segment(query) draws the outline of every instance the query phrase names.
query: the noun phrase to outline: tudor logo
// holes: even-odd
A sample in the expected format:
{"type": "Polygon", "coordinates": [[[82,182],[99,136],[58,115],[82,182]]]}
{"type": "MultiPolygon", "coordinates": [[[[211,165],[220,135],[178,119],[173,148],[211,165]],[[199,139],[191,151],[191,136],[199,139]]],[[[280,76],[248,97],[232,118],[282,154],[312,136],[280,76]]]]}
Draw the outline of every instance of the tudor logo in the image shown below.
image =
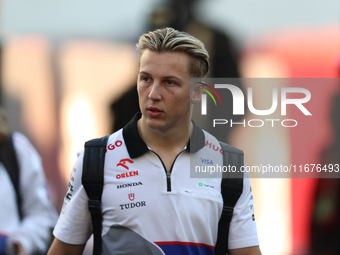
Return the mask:
{"type": "Polygon", "coordinates": [[[146,202],[145,201],[141,201],[139,202],[133,203],[123,204],[119,205],[121,209],[122,210],[127,209],[131,209],[136,207],[139,208],[137,207],[142,207],[146,206],[146,202]]]}
{"type": "Polygon", "coordinates": [[[131,194],[128,194],[129,199],[132,201],[135,199],[135,194],[133,193],[129,193],[131,194]]]}
{"type": "Polygon", "coordinates": [[[131,159],[127,158],[120,160],[118,164],[117,163],[117,167],[120,166],[124,167],[126,170],[129,170],[129,168],[126,164],[126,162],[128,162],[132,164],[133,163],[134,163],[131,159]]]}

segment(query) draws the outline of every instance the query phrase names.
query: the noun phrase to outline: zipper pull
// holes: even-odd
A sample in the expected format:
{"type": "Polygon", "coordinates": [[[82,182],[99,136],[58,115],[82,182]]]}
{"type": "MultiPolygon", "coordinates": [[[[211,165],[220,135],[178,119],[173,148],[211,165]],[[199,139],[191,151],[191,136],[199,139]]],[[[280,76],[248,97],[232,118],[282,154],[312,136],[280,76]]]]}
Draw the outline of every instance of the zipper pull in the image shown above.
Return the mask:
{"type": "Polygon", "coordinates": [[[167,173],[167,191],[170,192],[171,190],[171,177],[170,179],[171,172],[167,172],[166,175],[167,173]]]}

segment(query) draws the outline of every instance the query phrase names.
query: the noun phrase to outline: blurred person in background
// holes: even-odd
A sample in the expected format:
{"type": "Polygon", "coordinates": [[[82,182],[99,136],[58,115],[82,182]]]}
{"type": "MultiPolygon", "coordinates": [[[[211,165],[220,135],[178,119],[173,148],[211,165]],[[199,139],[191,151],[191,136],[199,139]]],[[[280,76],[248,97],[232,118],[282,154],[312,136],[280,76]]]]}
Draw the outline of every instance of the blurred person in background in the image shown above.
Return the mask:
{"type": "Polygon", "coordinates": [[[40,156],[30,142],[23,134],[15,132],[11,134],[8,129],[6,111],[0,107],[0,195],[1,199],[0,216],[0,254],[31,255],[46,254],[48,248],[51,243],[51,232],[57,220],[57,214],[53,206],[48,199],[48,193],[46,187],[45,177],[40,156]]]}
{"type": "MultiPolygon", "coordinates": [[[[340,254],[340,217],[339,219],[340,211],[340,184],[339,173],[334,171],[330,174],[328,173],[327,177],[333,177],[331,178],[322,178],[322,173],[318,181],[314,196],[314,207],[311,225],[311,244],[310,255],[336,255],[340,254]]],[[[338,84],[338,90],[332,99],[332,107],[329,116],[332,128],[333,134],[332,142],[329,147],[324,149],[321,154],[321,165],[330,164],[334,165],[339,164],[340,154],[340,117],[339,113],[340,105],[340,84],[338,84]]],[[[340,76],[340,61],[339,59],[338,70],[340,76]]]]}

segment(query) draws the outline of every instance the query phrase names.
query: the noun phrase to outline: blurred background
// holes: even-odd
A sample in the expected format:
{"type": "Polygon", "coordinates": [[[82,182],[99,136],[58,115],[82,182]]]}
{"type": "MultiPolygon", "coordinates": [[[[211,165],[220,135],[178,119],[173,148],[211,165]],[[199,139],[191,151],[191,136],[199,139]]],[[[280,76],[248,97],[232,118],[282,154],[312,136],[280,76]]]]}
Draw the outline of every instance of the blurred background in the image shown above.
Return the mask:
{"type": "MultiPolygon", "coordinates": [[[[340,1],[336,0],[256,0],[196,0],[144,0],[111,1],[67,0],[0,0],[0,68],[0,86],[1,104],[8,111],[11,129],[25,134],[32,142],[42,157],[51,200],[59,212],[62,205],[73,163],[86,140],[108,134],[122,127],[138,109],[136,96],[137,56],[134,48],[139,36],[143,33],[160,27],[169,26],[189,32],[204,42],[211,56],[212,70],[209,77],[259,78],[338,78],[340,59],[340,1]]],[[[340,205],[339,179],[302,179],[286,178],[282,179],[252,179],[260,245],[264,255],[315,254],[340,254],[340,225],[339,221],[340,205]]],[[[312,150],[305,151],[298,146],[305,142],[300,139],[302,134],[290,130],[275,130],[274,136],[288,164],[302,157],[306,163],[339,162],[340,154],[340,83],[332,83],[323,87],[319,98],[313,108],[324,124],[316,130],[306,126],[312,150]]],[[[245,151],[247,164],[255,166],[257,161],[251,148],[261,151],[266,132],[255,133],[246,128],[227,130],[228,134],[224,140],[245,151]]],[[[244,91],[246,85],[238,84],[244,91]]]]}

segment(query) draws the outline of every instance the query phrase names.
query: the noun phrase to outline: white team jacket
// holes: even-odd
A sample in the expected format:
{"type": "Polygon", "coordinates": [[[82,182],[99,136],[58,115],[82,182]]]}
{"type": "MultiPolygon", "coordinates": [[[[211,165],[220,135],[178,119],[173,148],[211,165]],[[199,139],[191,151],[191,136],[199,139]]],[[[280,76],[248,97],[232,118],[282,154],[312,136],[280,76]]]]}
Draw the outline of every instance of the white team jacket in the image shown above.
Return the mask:
{"type": "MultiPolygon", "coordinates": [[[[195,125],[192,138],[187,146],[177,157],[172,166],[171,173],[167,173],[161,160],[155,152],[145,144],[138,134],[137,127],[138,115],[126,126],[109,137],[105,159],[104,178],[104,185],[102,199],[103,226],[102,231],[102,254],[143,254],[147,255],[176,254],[186,255],[193,254],[212,255],[217,238],[217,232],[218,222],[222,211],[221,178],[191,178],[190,173],[190,163],[194,158],[200,165],[223,164],[218,141],[212,136],[195,125]]],[[[72,173],[68,192],[64,200],[64,206],[53,234],[60,240],[70,244],[84,244],[89,237],[92,231],[90,214],[87,207],[88,198],[81,182],[83,154],[78,158],[72,173]]],[[[256,226],[253,216],[253,202],[249,178],[244,178],[244,186],[243,193],[235,206],[229,239],[229,248],[232,249],[258,245],[256,226]]]]}

